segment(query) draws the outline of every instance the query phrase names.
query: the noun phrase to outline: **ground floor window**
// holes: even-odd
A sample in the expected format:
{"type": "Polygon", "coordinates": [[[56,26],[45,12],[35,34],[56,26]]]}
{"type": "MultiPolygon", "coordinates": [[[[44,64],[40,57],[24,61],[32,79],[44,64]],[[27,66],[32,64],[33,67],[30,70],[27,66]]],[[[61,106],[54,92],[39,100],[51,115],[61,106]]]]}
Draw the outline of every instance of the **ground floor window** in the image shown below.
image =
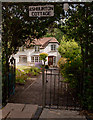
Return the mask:
{"type": "Polygon", "coordinates": [[[22,55],[20,56],[19,57],[19,62],[22,63],[27,63],[27,56],[26,55],[22,55]]]}
{"type": "Polygon", "coordinates": [[[32,63],[39,62],[43,62],[41,61],[39,56],[31,56],[31,61],[32,63]]]}
{"type": "Polygon", "coordinates": [[[31,60],[31,62],[34,62],[34,57],[32,55],[31,60]]]}
{"type": "Polygon", "coordinates": [[[35,56],[35,62],[38,62],[39,57],[37,56],[35,56]]]}
{"type": "Polygon", "coordinates": [[[53,64],[56,64],[56,57],[54,55],[53,60],[53,64]]]}

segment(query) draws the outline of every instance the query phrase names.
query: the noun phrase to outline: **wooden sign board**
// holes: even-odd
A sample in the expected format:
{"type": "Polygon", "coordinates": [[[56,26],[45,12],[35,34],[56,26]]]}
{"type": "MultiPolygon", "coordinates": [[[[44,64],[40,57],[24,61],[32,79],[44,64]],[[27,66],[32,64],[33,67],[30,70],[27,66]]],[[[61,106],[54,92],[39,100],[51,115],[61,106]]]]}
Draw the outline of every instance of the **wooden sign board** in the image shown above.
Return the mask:
{"type": "Polygon", "coordinates": [[[54,16],[54,5],[42,5],[40,6],[29,6],[29,16],[32,17],[45,17],[54,16]]]}

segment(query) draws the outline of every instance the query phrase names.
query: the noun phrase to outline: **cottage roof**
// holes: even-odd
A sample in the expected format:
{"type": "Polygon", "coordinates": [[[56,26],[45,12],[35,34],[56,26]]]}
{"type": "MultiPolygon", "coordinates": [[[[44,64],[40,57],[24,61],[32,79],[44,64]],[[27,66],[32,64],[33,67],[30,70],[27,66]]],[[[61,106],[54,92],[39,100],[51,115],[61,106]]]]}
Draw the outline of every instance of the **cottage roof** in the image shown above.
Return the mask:
{"type": "Polygon", "coordinates": [[[56,39],[55,37],[45,37],[38,39],[34,39],[32,43],[28,42],[27,41],[27,45],[40,45],[40,48],[44,48],[45,47],[50,43],[58,43],[59,45],[59,43],[56,39]]]}

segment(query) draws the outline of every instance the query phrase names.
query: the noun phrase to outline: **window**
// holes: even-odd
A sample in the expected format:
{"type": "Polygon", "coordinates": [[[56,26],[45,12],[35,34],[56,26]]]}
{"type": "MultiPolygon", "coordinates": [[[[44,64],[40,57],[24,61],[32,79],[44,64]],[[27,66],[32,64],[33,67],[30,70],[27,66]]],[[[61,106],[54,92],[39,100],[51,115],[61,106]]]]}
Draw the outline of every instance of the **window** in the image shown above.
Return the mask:
{"type": "Polygon", "coordinates": [[[35,46],[35,52],[39,52],[39,46],[35,46]]]}
{"type": "Polygon", "coordinates": [[[56,49],[56,45],[51,45],[51,51],[55,51],[56,49]]]}
{"type": "Polygon", "coordinates": [[[39,56],[39,62],[42,62],[42,59],[41,61],[39,56]]]}
{"type": "Polygon", "coordinates": [[[53,64],[57,63],[56,62],[56,57],[53,57],[53,64]]]}
{"type": "Polygon", "coordinates": [[[38,62],[42,62],[42,59],[41,61],[39,56],[31,56],[31,62],[33,63],[38,62]]]}
{"type": "Polygon", "coordinates": [[[31,62],[34,62],[34,56],[31,57],[31,62]]]}
{"type": "Polygon", "coordinates": [[[27,56],[25,55],[23,56],[19,56],[19,62],[22,63],[27,63],[27,56]]]}
{"type": "Polygon", "coordinates": [[[38,62],[38,56],[35,56],[35,62],[38,62]]]}

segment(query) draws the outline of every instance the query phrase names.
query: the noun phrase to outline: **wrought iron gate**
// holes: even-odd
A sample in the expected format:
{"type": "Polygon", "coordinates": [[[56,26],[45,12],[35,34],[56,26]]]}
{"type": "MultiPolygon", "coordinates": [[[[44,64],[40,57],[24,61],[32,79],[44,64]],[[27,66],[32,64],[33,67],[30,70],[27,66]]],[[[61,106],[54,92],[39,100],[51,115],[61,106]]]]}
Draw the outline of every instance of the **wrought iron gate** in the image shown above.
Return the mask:
{"type": "Polygon", "coordinates": [[[9,71],[3,71],[3,73],[2,80],[3,78],[2,82],[3,80],[2,84],[3,82],[2,89],[2,93],[3,97],[2,95],[3,99],[2,101],[3,103],[4,106],[8,101],[8,100],[10,97],[10,96],[14,94],[15,90],[15,77],[16,79],[15,74],[16,73],[15,69],[16,71],[15,66],[15,60],[13,57],[10,59],[9,66],[7,66],[8,70],[9,71]]]}
{"type": "Polygon", "coordinates": [[[43,69],[42,74],[42,90],[44,91],[42,91],[43,107],[55,108],[66,109],[80,109],[80,108],[77,95],[76,92],[76,90],[71,88],[72,87],[70,87],[68,82],[65,82],[65,81],[61,74],[59,69],[57,68],[52,68],[50,69],[43,69]]]}

